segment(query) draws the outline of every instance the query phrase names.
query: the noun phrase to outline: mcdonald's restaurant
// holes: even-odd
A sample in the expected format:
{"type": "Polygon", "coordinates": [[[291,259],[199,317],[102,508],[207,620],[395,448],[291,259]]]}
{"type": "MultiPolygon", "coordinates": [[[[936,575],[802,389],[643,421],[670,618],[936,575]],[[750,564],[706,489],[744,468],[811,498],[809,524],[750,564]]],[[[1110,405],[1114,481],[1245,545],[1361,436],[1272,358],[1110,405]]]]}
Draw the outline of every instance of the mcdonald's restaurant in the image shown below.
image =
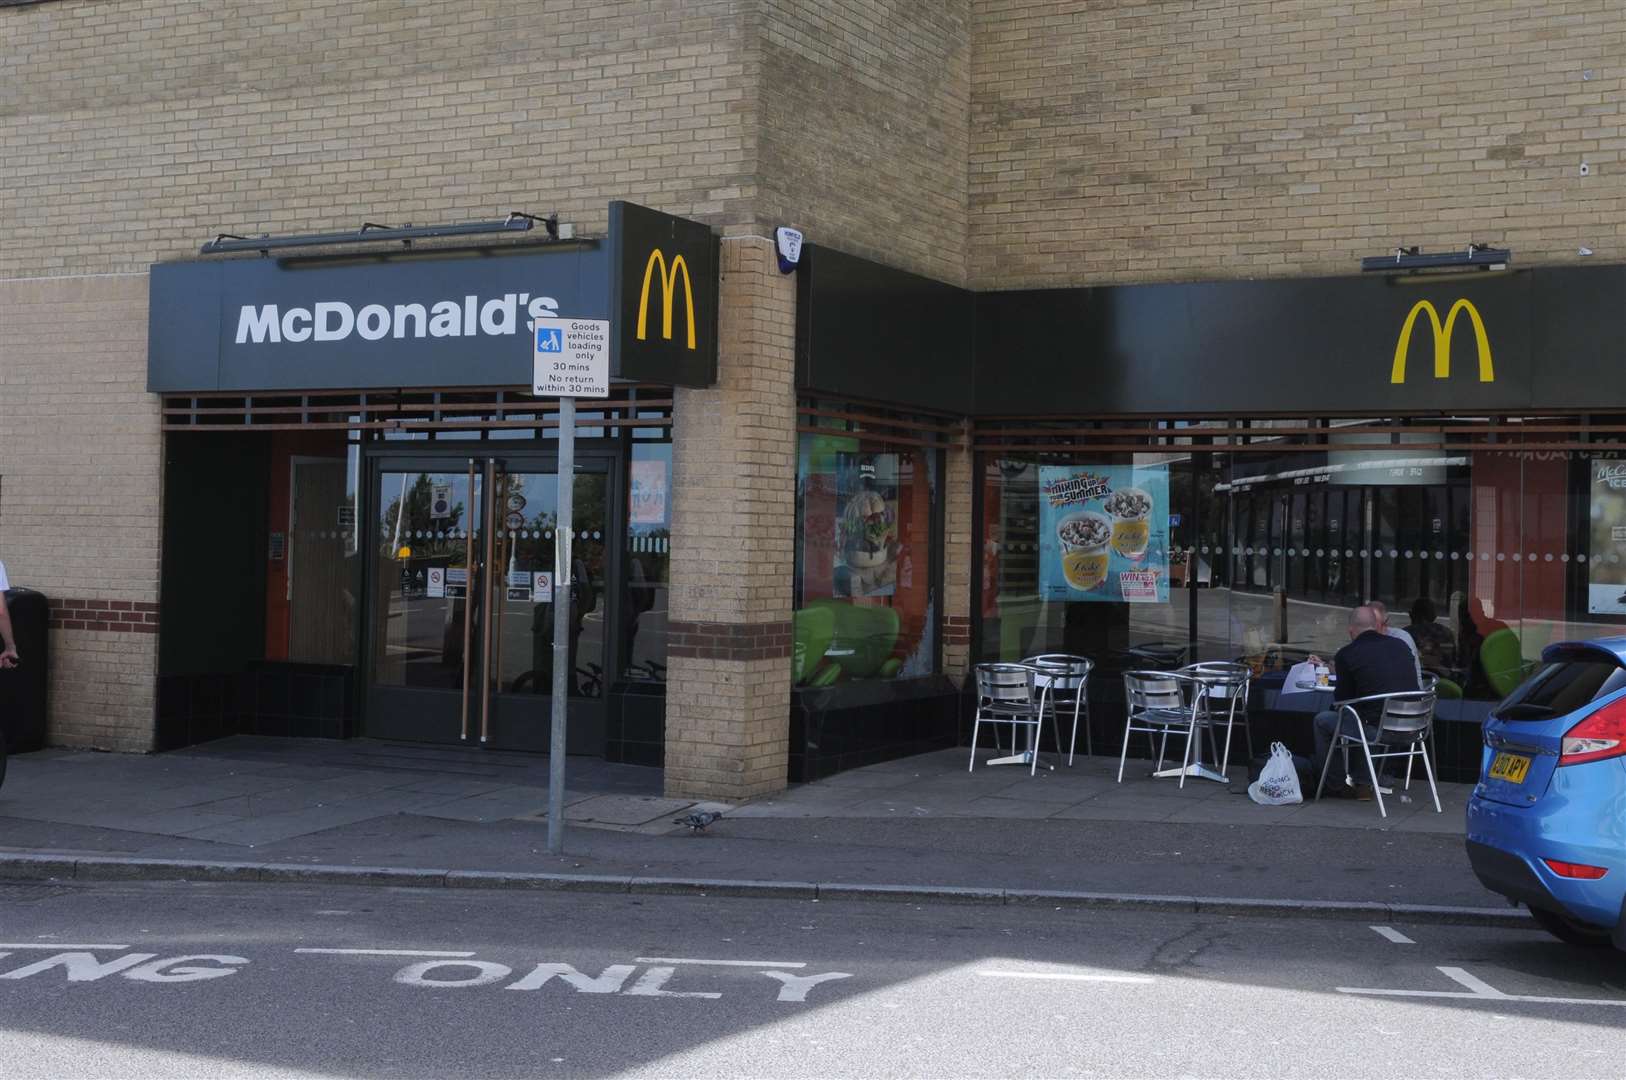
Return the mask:
{"type": "MultiPolygon", "coordinates": [[[[708,226],[618,201],[603,236],[451,236],[417,247],[391,234],[220,242],[220,254],[153,265],[149,276],[147,388],[161,403],[164,454],[154,747],[176,747],[235,733],[377,739],[527,752],[549,749],[556,657],[563,655],[567,751],[613,763],[662,768],[671,794],[743,799],[871,763],[969,742],[974,664],[1061,653],[1090,659],[1089,708],[1068,749],[1117,754],[1124,740],[1121,672],[1220,659],[1249,665],[1253,679],[1243,750],[1302,740],[1321,696],[1300,691],[1299,664],[1339,648],[1351,606],[1379,599],[1413,639],[1439,690],[1438,761],[1447,780],[1477,771],[1480,721],[1553,641],[1615,632],[1626,620],[1626,466],[1617,455],[1626,417],[1599,408],[1622,399],[1620,266],[974,292],[810,242],[787,256],[757,239],[723,240],[708,226]],[[560,400],[541,388],[537,330],[564,318],[607,327],[608,386],[575,402],[569,560],[560,557],[560,400]]],[[[61,630],[106,616],[54,609],[61,630]]]]}

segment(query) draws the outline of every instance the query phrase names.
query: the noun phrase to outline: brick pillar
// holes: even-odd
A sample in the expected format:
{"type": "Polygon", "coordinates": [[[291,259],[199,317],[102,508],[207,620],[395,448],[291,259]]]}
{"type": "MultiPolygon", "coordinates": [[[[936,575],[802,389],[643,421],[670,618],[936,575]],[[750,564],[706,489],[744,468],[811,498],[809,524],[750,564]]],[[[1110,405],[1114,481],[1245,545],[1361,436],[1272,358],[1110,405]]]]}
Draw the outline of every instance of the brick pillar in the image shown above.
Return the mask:
{"type": "Polygon", "coordinates": [[[796,451],[794,373],[795,279],[779,273],[770,239],[742,236],[722,242],[718,385],[708,390],[677,390],[674,411],[674,498],[665,737],[665,787],[669,797],[738,800],[785,788],[788,760],[792,583],[794,552],[796,451]]]}
{"type": "Polygon", "coordinates": [[[944,571],[943,672],[958,682],[969,672],[972,605],[972,580],[978,564],[977,554],[973,549],[973,455],[969,447],[970,436],[968,431],[961,436],[962,447],[946,451],[946,474],[943,485],[944,511],[944,571]]]}
{"type": "Polygon", "coordinates": [[[156,689],[161,467],[160,400],[146,392],[147,275],[131,274],[0,281],[0,557],[14,586],[37,588],[50,599],[49,703],[46,736],[51,745],[143,752],[153,747],[156,689]]]}

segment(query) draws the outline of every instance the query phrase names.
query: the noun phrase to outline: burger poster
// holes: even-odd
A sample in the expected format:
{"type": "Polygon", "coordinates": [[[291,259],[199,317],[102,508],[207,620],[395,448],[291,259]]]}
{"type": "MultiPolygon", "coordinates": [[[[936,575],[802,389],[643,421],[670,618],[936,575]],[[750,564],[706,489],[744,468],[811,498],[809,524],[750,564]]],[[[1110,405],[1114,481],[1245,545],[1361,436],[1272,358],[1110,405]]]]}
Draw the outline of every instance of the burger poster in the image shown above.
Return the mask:
{"type": "Polygon", "coordinates": [[[1040,598],[1066,602],[1098,601],[1157,603],[1168,602],[1168,466],[1046,466],[1039,468],[1040,598]]]}
{"type": "Polygon", "coordinates": [[[900,548],[898,524],[898,455],[889,453],[857,454],[836,454],[836,493],[835,540],[832,597],[867,597],[892,596],[896,591],[900,548]]]}

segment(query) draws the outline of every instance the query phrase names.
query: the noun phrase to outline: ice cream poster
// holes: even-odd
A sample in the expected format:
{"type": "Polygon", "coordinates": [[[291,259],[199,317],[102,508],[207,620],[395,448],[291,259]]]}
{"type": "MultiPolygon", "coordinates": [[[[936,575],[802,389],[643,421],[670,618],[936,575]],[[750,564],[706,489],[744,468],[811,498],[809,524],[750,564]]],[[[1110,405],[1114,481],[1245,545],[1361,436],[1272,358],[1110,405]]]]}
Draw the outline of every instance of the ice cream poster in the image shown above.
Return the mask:
{"type": "Polygon", "coordinates": [[[1168,466],[1148,466],[1046,466],[1039,469],[1040,591],[1044,600],[1162,603],[1168,601],[1168,466]]]}
{"type": "Polygon", "coordinates": [[[837,513],[835,522],[836,540],[832,596],[841,597],[890,596],[895,593],[900,546],[898,532],[898,456],[894,454],[836,454],[837,513]]]}

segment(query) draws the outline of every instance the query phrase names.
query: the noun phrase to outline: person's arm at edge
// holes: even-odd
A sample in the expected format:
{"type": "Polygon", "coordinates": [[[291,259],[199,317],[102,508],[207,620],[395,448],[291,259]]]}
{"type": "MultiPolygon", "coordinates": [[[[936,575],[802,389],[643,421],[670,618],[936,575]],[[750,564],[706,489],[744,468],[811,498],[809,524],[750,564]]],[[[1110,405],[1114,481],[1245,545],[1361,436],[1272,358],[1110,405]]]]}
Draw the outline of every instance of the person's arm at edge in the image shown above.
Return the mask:
{"type": "Polygon", "coordinates": [[[3,593],[0,593],[0,667],[15,667],[19,660],[12,624],[3,593]]]}

